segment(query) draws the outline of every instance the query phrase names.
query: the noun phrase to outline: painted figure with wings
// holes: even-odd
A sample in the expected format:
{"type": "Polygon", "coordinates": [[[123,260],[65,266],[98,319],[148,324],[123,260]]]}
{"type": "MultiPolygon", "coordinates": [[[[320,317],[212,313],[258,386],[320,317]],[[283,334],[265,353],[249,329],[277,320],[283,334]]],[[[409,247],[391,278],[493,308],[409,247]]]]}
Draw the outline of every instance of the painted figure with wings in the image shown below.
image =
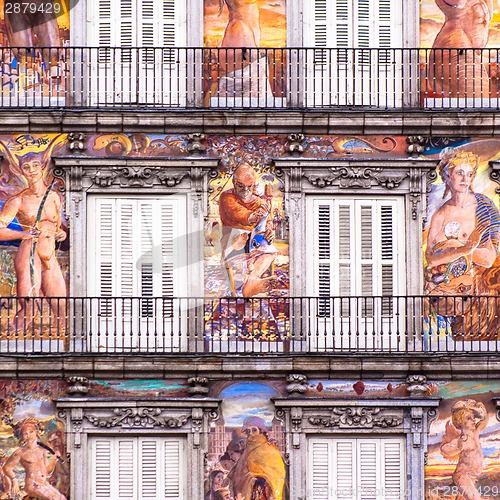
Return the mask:
{"type": "Polygon", "coordinates": [[[58,193],[53,189],[55,180],[49,181],[47,168],[53,148],[66,140],[64,136],[57,136],[44,153],[31,152],[22,156],[15,155],[1,142],[0,146],[7,160],[10,172],[24,180],[26,187],[7,199],[0,212],[0,240],[13,242],[21,239],[14,262],[17,279],[16,289],[20,307],[17,312],[12,326],[16,329],[25,328],[33,321],[34,309],[28,298],[41,296],[61,299],[51,301],[52,312],[57,317],[64,315],[65,308],[66,284],[55,251],[56,243],[66,239],[66,233],[62,228],[62,220],[61,213],[62,201],[58,193]],[[8,227],[15,218],[21,227],[21,231],[8,227]]]}

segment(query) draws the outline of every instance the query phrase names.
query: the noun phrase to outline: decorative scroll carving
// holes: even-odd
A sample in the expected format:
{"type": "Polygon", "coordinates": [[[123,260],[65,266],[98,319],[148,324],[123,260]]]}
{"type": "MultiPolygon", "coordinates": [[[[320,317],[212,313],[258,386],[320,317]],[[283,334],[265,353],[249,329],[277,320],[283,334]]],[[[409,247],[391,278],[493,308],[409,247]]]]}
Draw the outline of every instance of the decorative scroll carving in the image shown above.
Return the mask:
{"type": "Polygon", "coordinates": [[[292,445],[295,449],[300,447],[300,434],[302,431],[302,425],[303,411],[301,407],[295,407],[291,409],[290,420],[291,420],[292,440],[292,445]]]}
{"type": "Polygon", "coordinates": [[[402,416],[389,413],[380,408],[362,407],[339,407],[332,409],[331,417],[311,417],[308,419],[310,424],[318,426],[327,427],[352,428],[395,427],[399,426],[403,421],[402,416]]]}
{"type": "Polygon", "coordinates": [[[193,438],[193,444],[195,447],[199,447],[201,442],[201,435],[203,424],[203,410],[200,408],[193,408],[191,417],[192,421],[192,431],[194,435],[193,438]]]}
{"type": "Polygon", "coordinates": [[[288,141],[286,146],[286,150],[293,155],[299,155],[303,153],[305,149],[304,145],[304,141],[305,137],[304,134],[298,133],[292,133],[287,136],[288,141]]]}
{"type": "Polygon", "coordinates": [[[424,431],[423,426],[423,419],[424,415],[422,407],[411,407],[411,429],[413,436],[413,448],[419,448],[422,444],[422,432],[424,431]]]}
{"type": "Polygon", "coordinates": [[[188,172],[174,174],[169,170],[158,167],[128,167],[112,167],[104,169],[99,169],[91,178],[94,183],[100,187],[108,187],[117,184],[123,187],[150,187],[156,184],[160,184],[169,187],[173,187],[181,183],[183,179],[189,175],[188,172]]]}
{"type": "Polygon", "coordinates": [[[302,374],[290,374],[285,378],[288,383],[286,387],[287,393],[292,394],[296,393],[299,394],[304,394],[307,389],[307,377],[302,374]]]}
{"type": "Polygon", "coordinates": [[[304,175],[314,187],[322,188],[336,184],[340,187],[348,189],[357,188],[370,189],[374,183],[390,190],[398,187],[407,176],[407,174],[396,173],[380,167],[357,167],[347,166],[345,167],[332,167],[328,169],[329,173],[321,174],[315,174],[305,173],[304,175]]]}
{"type": "Polygon", "coordinates": [[[155,427],[172,428],[181,428],[187,421],[189,416],[182,416],[178,418],[163,416],[161,408],[115,408],[113,411],[114,416],[97,416],[86,413],[85,417],[90,423],[96,427],[105,427],[107,428],[119,426],[123,428],[151,428],[155,427]]]}

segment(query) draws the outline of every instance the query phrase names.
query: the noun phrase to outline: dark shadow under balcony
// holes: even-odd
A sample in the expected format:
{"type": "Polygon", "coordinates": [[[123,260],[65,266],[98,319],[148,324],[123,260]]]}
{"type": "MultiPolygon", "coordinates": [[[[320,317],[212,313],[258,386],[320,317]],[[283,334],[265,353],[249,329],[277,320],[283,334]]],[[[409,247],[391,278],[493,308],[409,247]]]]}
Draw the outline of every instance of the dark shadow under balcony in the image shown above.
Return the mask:
{"type": "Polygon", "coordinates": [[[0,95],[1,108],[58,109],[210,109],[219,110],[242,109],[303,110],[307,109],[440,110],[495,110],[500,108],[500,74],[497,65],[500,60],[500,49],[348,48],[184,48],[162,47],[60,47],[35,48],[3,47],[1,53],[2,91],[0,95]]]}
{"type": "Polygon", "coordinates": [[[492,296],[425,296],[300,297],[250,298],[230,297],[174,298],[160,297],[0,298],[0,354],[68,354],[77,355],[192,354],[196,355],[231,354],[251,355],[266,354],[421,354],[498,354],[500,347],[499,315],[500,297],[492,296]]]}

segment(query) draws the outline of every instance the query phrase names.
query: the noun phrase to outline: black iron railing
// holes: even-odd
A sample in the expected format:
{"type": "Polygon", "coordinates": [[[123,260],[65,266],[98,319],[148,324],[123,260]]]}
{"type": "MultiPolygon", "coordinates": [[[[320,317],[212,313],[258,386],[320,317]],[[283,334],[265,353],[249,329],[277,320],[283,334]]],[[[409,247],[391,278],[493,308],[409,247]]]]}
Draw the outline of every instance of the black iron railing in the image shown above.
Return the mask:
{"type": "Polygon", "coordinates": [[[500,105],[500,73],[497,65],[500,61],[500,48],[483,49],[279,48],[68,47],[60,48],[23,48],[3,47],[0,52],[2,91],[0,95],[0,107],[37,108],[189,108],[235,109],[249,108],[270,109],[348,108],[375,109],[498,109],[500,105]]]}
{"type": "Polygon", "coordinates": [[[272,297],[268,298],[212,297],[195,298],[111,297],[0,299],[0,354],[29,353],[115,354],[156,353],[202,354],[227,353],[253,354],[270,353],[298,354],[306,353],[460,353],[498,354],[500,350],[500,333],[499,326],[500,296],[431,296],[363,297],[272,297]]]}

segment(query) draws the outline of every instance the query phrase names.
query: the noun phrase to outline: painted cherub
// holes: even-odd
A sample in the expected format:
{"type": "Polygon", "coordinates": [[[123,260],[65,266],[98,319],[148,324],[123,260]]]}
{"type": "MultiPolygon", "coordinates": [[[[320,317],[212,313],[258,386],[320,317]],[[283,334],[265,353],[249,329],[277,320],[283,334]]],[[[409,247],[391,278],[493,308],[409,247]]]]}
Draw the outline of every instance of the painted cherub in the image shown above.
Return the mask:
{"type": "Polygon", "coordinates": [[[481,500],[482,496],[475,485],[482,472],[484,456],[480,440],[480,433],[486,426],[488,421],[486,408],[483,403],[470,399],[457,401],[451,408],[452,417],[451,422],[447,420],[445,432],[440,449],[442,454],[446,459],[454,461],[458,459],[458,464],[452,476],[454,486],[458,487],[459,493],[456,500],[481,500]]]}

